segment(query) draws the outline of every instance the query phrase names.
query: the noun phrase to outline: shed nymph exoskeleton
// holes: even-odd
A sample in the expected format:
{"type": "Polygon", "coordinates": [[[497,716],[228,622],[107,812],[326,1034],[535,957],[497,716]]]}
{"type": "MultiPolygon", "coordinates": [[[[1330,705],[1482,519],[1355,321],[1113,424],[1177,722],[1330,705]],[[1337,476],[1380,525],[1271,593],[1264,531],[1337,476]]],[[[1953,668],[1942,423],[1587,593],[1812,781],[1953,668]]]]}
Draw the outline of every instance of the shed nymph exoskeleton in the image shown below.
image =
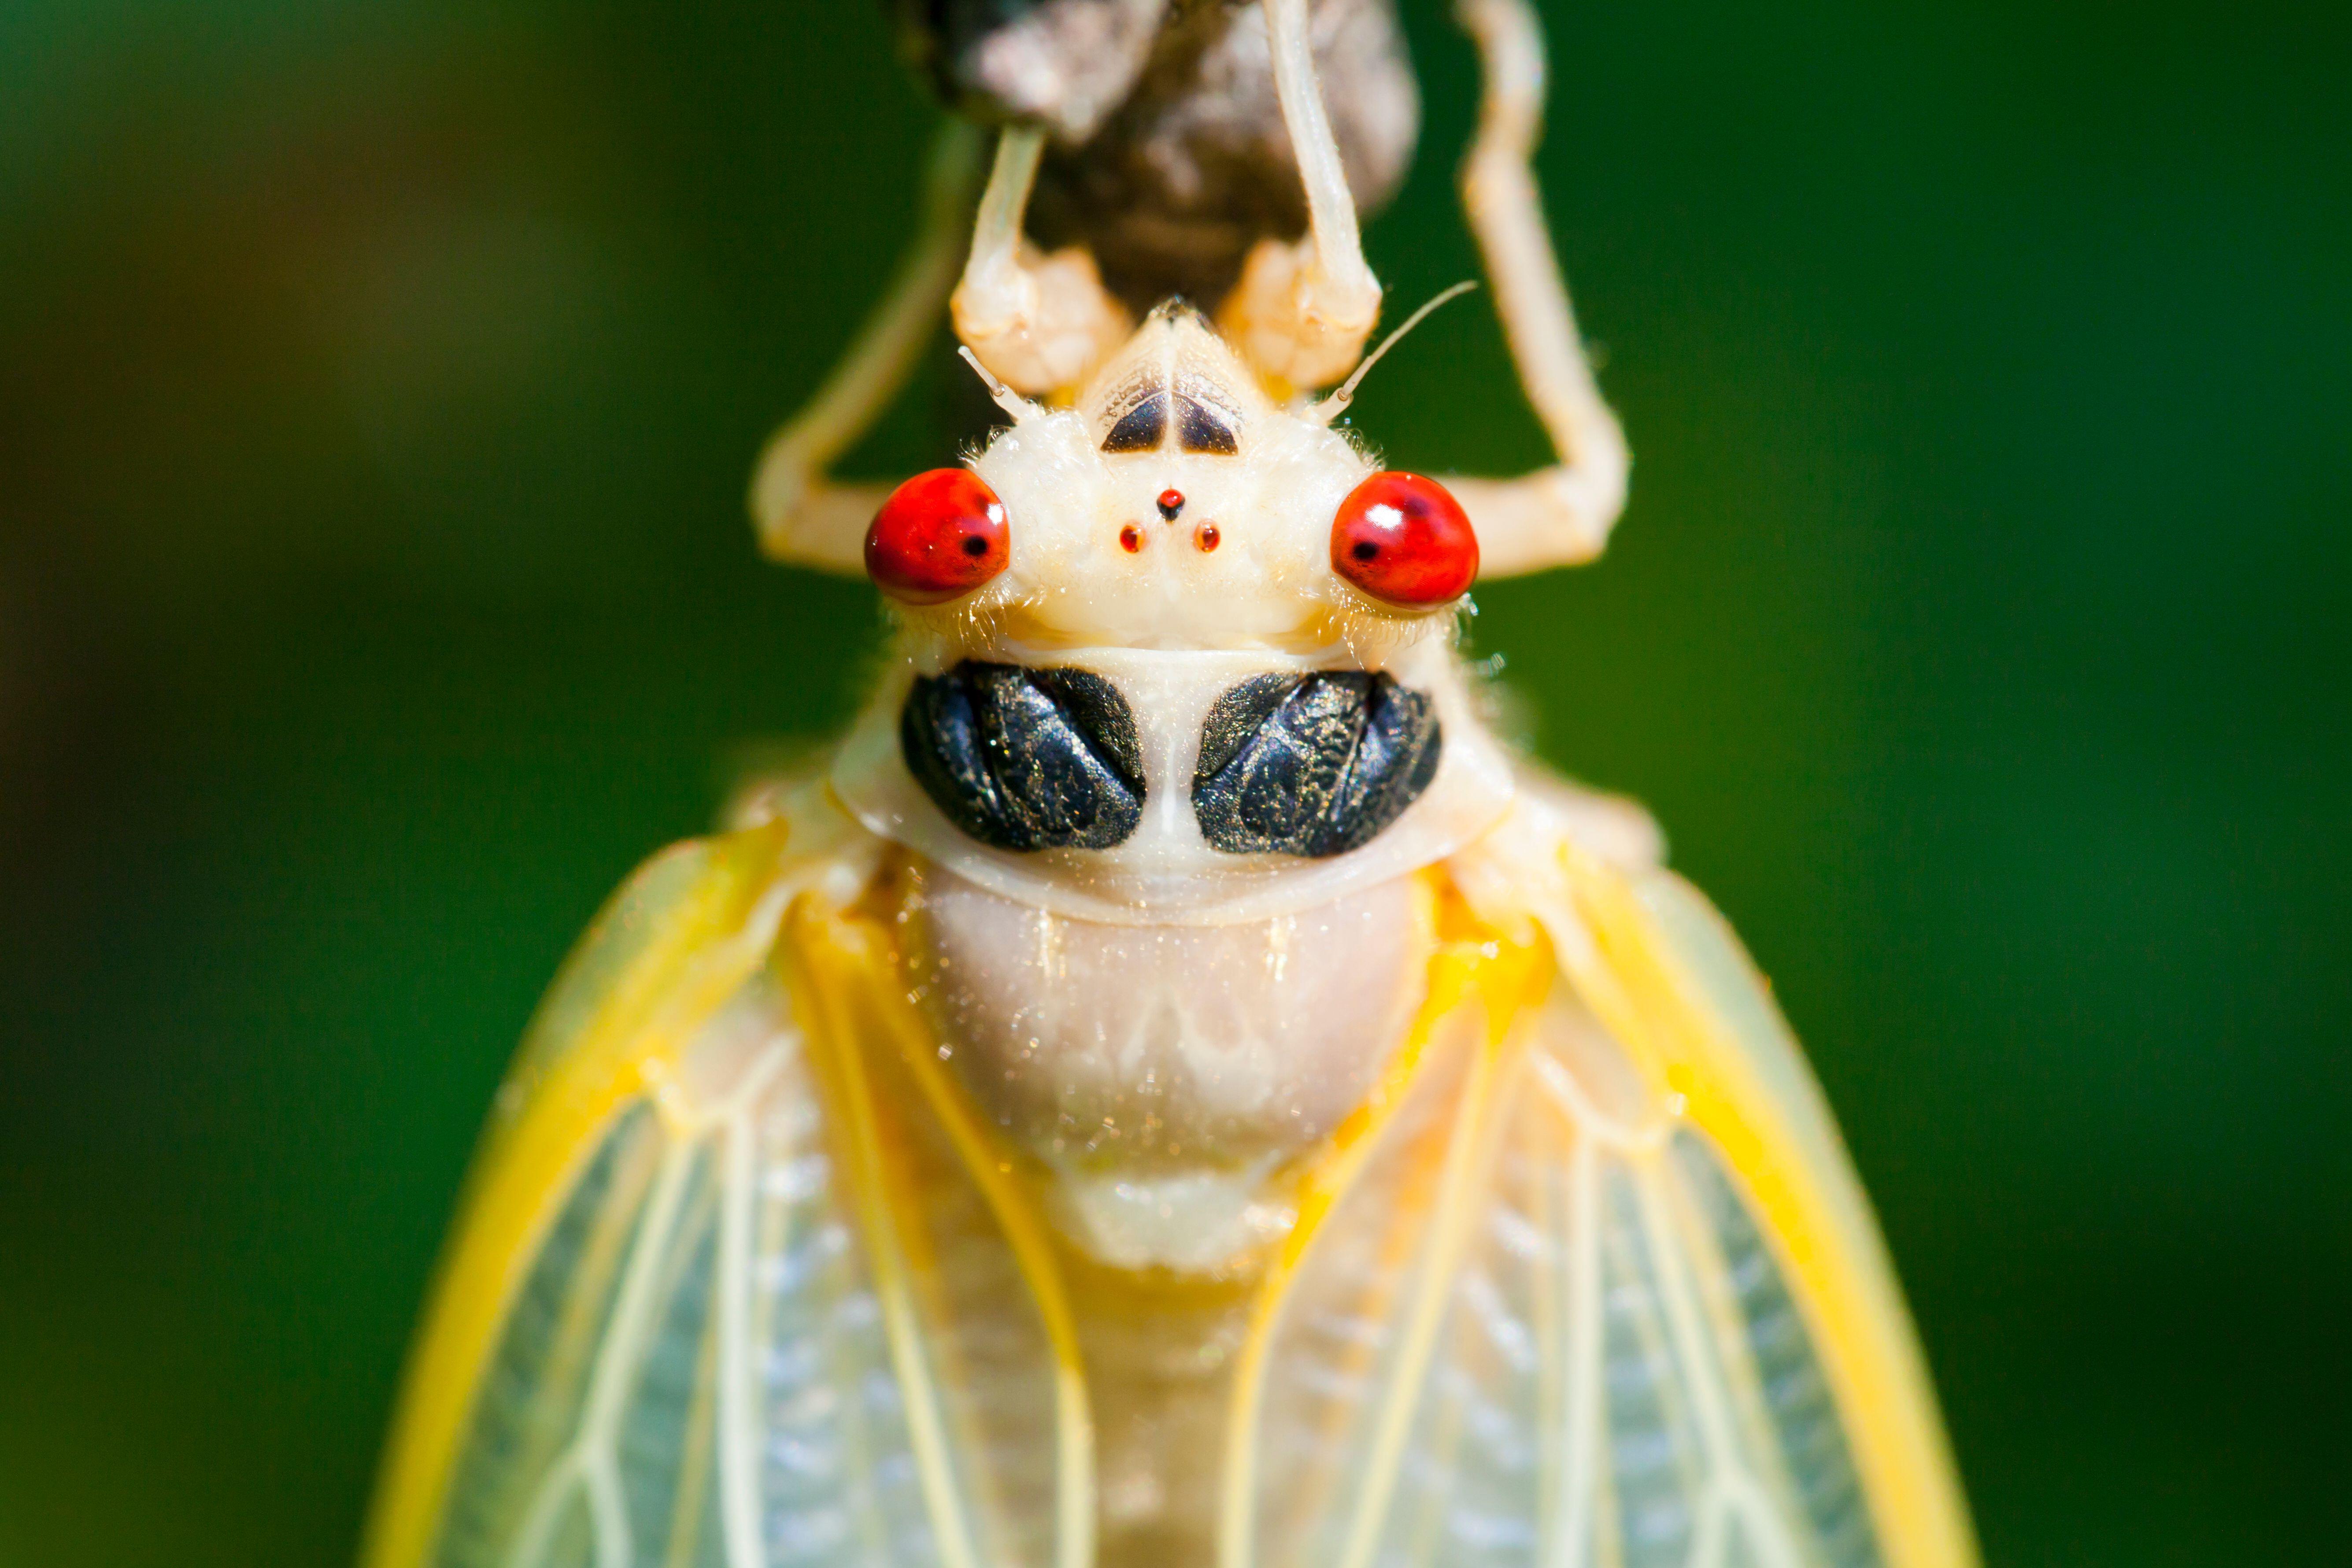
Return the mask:
{"type": "MultiPolygon", "coordinates": [[[[917,251],[842,370],[770,448],[754,491],[763,539],[783,559],[868,574],[895,608],[887,669],[852,732],[823,763],[748,794],[722,832],[660,854],[625,887],[556,983],[501,1093],[414,1360],[367,1542],[371,1568],[847,1564],[1357,1568],[1400,1563],[1943,1568],[1974,1560],[1968,1523],[1901,1300],[1827,1110],[1761,982],[1706,903],[1664,868],[1646,816],[1553,777],[1496,741],[1456,647],[1457,613],[1473,581],[1591,558],[1623,498],[1624,449],[1588,373],[1528,168],[1541,95],[1540,43],[1525,0],[1463,0],[1487,79],[1465,198],[1517,364],[1559,460],[1516,480],[1391,472],[1335,421],[1380,309],[1342,146],[1321,100],[1319,22],[1386,16],[1373,0],[1171,8],[1265,65],[1304,195],[1305,234],[1252,236],[1213,318],[1171,300],[1134,317],[1082,245],[1043,253],[1025,235],[1047,127],[1013,122],[973,209],[960,132],[944,143],[917,251]],[[887,398],[943,306],[1008,423],[968,458],[879,494],[832,484],[824,469],[887,398]]],[[[1112,18],[1158,16],[1159,0],[1087,0],[1112,18]]]]}

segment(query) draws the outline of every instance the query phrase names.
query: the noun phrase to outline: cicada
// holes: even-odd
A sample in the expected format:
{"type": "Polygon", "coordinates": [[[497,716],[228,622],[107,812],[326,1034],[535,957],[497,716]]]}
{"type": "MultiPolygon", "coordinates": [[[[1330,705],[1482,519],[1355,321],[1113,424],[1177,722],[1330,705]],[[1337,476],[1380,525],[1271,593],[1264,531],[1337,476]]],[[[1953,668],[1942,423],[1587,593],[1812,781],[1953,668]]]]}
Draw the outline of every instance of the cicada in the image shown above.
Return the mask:
{"type": "Polygon", "coordinates": [[[871,576],[893,609],[879,684],[837,748],[739,799],[723,831],[660,853],[625,885],[555,983],[499,1095],[413,1359],[365,1548],[370,1568],[782,1568],[787,1564],[1372,1568],[1375,1564],[1944,1568],[1974,1561],[1968,1521],[1902,1300],[1829,1112],[1764,984],[1709,905],[1661,865],[1658,834],[1637,806],[1567,784],[1499,741],[1456,634],[1473,582],[1590,559],[1620,510],[1628,459],[1585,360],[1528,168],[1542,93],[1540,38],[1525,0],[1463,0],[1486,80],[1464,200],[1517,368],[1558,461],[1516,479],[1437,479],[1384,468],[1361,434],[1341,425],[1382,300],[1357,229],[1369,137],[1413,112],[1384,5],[1058,0],[962,52],[1019,87],[1061,27],[1122,56],[1004,125],[982,184],[969,128],[942,144],[915,251],[840,371],[766,454],[753,500],[772,554],[871,576]],[[826,468],[891,394],[943,306],[1004,423],[964,460],[878,493],[829,481],[826,468]],[[1262,195],[1181,212],[1131,200],[1152,145],[1243,144],[1257,90],[1300,226],[1262,195]],[[1161,270],[1220,283],[1214,311],[1131,296],[1161,270]],[[1029,208],[1051,186],[1068,245],[1036,244],[1029,208]]]}

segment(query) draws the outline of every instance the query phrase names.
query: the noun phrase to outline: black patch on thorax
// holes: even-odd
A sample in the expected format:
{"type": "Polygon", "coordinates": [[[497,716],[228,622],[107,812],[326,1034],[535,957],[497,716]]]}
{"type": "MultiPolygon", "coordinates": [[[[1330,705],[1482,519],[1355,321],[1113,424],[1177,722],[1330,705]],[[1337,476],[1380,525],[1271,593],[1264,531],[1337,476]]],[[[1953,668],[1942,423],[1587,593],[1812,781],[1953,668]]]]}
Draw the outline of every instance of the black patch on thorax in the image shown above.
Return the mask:
{"type": "Polygon", "coordinates": [[[1435,774],[1443,748],[1440,726],[1428,695],[1402,687],[1384,672],[1323,671],[1302,676],[1269,674],[1237,684],[1217,700],[1205,722],[1191,797],[1202,832],[1214,848],[1234,853],[1276,852],[1326,858],[1362,846],[1381,832],[1425,789],[1435,774]]]}
{"type": "Polygon", "coordinates": [[[940,676],[917,678],[901,711],[901,752],[910,773],[950,820],[978,842],[1015,852],[1060,847],[1108,848],[1127,839],[1139,821],[1145,791],[1138,736],[1130,707],[1111,683],[1091,671],[1031,668],[966,660],[940,676]]]}

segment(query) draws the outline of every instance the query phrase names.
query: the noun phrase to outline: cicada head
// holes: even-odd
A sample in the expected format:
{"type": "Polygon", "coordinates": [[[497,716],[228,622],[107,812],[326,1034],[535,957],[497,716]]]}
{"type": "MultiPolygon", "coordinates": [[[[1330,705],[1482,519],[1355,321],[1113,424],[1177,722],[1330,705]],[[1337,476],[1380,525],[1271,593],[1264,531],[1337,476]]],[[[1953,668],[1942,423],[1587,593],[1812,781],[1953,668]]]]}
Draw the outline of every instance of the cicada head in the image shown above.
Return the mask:
{"type": "Polygon", "coordinates": [[[1387,471],[1307,405],[1279,405],[1201,315],[1174,302],[1157,310],[1066,407],[1049,408],[1001,394],[1015,418],[961,470],[937,470],[908,481],[877,516],[867,543],[868,572],[903,608],[910,634],[946,651],[999,645],[1205,649],[1389,647],[1445,630],[1476,571],[1476,544],[1466,518],[1435,480],[1387,471]]]}
{"type": "Polygon", "coordinates": [[[1158,310],[1065,405],[1039,405],[992,384],[1013,420],[965,465],[912,478],[880,510],[866,540],[866,568],[897,607],[898,657],[834,770],[836,795],[868,827],[1017,905],[1091,920],[1228,922],[1276,916],[1395,879],[1447,855],[1495,821],[1510,799],[1508,761],[1485,728],[1452,634],[1478,559],[1468,520],[1434,480],[1386,470],[1328,418],[1337,404],[1281,403],[1197,312],[1177,303],[1158,310]]]}

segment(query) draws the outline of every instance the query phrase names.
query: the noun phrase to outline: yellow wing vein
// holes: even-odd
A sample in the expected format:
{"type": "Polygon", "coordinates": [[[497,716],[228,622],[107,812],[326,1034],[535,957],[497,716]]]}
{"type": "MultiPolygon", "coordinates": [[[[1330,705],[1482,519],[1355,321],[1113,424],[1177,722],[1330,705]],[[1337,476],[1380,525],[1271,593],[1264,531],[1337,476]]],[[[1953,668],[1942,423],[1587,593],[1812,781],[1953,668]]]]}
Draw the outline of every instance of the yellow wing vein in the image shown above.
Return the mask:
{"type": "MultiPolygon", "coordinates": [[[[707,856],[680,909],[661,914],[661,924],[608,987],[578,1037],[558,1053],[546,1048],[543,1026],[534,1026],[469,1176],[458,1226],[433,1287],[425,1324],[403,1380],[402,1400],[360,1556],[368,1568],[409,1568],[422,1562],[443,1511],[456,1454],[499,1331],[536,1247],[606,1127],[660,1077],[688,1040],[755,968],[773,932],[761,904],[775,882],[788,828],[782,820],[669,854],[707,856]]],[[[614,900],[551,994],[551,1005],[599,942],[615,940],[614,924],[647,918],[630,905],[635,881],[614,900]]]]}
{"type": "Polygon", "coordinates": [[[1478,1134],[1489,1110],[1498,1048],[1491,1036],[1472,1062],[1450,1131],[1438,1202],[1397,1365],[1390,1373],[1368,1458],[1367,1479],[1340,1560],[1344,1568],[1366,1568],[1377,1548],[1427,1365],[1454,1283],[1483,1140],[1478,1134]]]}
{"type": "Polygon", "coordinates": [[[1549,977],[1539,952],[1475,923],[1456,899],[1423,882],[1432,917],[1453,926],[1430,959],[1428,989],[1417,1017],[1377,1094],[1340,1131],[1325,1158],[1304,1173],[1298,1191],[1296,1221],[1261,1279],[1244,1344],[1237,1357],[1225,1436],[1216,1543],[1218,1568],[1252,1568],[1257,1426],[1264,1398],[1266,1362],[1281,1303],[1327,1219],[1354,1184],[1384,1131],[1428,1061],[1428,1048],[1440,1026],[1474,995],[1483,1004],[1486,1030],[1480,1058],[1490,1058],[1518,1013],[1539,997],[1549,977]]]}
{"type": "MultiPolygon", "coordinates": [[[[1022,1193],[1000,1153],[962,1095],[942,1071],[931,1032],[895,992],[876,997],[904,1063],[945,1129],[960,1158],[1003,1230],[1032,1293],[1055,1358],[1056,1435],[1056,1562],[1060,1568],[1087,1568],[1094,1562],[1095,1509],[1092,1425],[1076,1325],[1050,1240],[1033,1203],[1022,1193]]],[[[869,973],[889,973],[887,953],[868,952],[869,973]]],[[[886,945],[871,932],[862,934],[869,948],[886,945]]]]}
{"type": "Polygon", "coordinates": [[[886,1328],[890,1359],[903,1394],[906,1418],[920,1485],[945,1568],[979,1568],[980,1560],[956,1485],[948,1447],[946,1418],[924,1354],[922,1325],[910,1271],[892,1215],[888,1175],[870,1082],[852,1033],[854,997],[845,994],[847,976],[835,967],[830,921],[811,900],[803,900],[791,915],[794,939],[783,944],[798,973],[793,993],[812,1012],[806,1032],[848,1154],[847,1181],[886,1328]]]}
{"type": "MultiPolygon", "coordinates": [[[[1976,1561],[1972,1538],[1904,1309],[1857,1186],[1841,1163],[1834,1131],[1801,1079],[1798,1089],[1766,1079],[1767,1066],[1716,1006],[1628,879],[1567,842],[1559,849],[1573,907],[1550,913],[1544,922],[1571,984],[1662,1092],[1683,1097],[1685,1114],[1739,1174],[1790,1268],[1790,1293],[1811,1332],[1852,1445],[1879,1540],[1893,1568],[1964,1568],[1976,1561]]],[[[1697,901],[1661,871],[1658,896],[1697,901]]],[[[1760,1003],[1764,983],[1745,973],[1760,1003]]]]}

